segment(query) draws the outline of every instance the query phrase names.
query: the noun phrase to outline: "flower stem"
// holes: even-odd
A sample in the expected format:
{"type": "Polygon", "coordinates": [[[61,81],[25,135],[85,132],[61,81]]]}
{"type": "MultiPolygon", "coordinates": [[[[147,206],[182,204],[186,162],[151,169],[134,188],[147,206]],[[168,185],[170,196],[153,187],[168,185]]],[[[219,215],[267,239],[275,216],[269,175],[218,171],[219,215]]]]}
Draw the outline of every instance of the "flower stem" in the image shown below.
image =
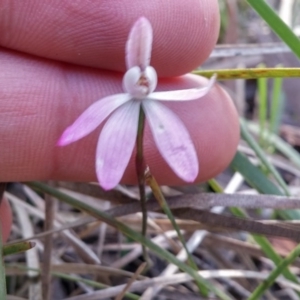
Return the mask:
{"type": "Polygon", "coordinates": [[[6,300],[6,278],[4,262],[3,253],[3,248],[2,233],[2,229],[0,225],[0,299],[2,300],[6,300]]]}
{"type": "MultiPolygon", "coordinates": [[[[143,153],[143,141],[145,122],[145,115],[142,107],[141,105],[140,109],[138,125],[137,139],[136,142],[137,146],[136,163],[136,169],[138,181],[138,185],[140,194],[140,199],[142,215],[142,235],[146,237],[147,225],[147,210],[146,205],[145,182],[145,176],[144,178],[145,168],[146,168],[143,153]]],[[[146,262],[149,262],[147,252],[145,246],[142,246],[143,251],[143,255],[146,262]]]]}
{"type": "MultiPolygon", "coordinates": [[[[2,232],[2,228],[0,223],[0,299],[5,300],[6,298],[6,278],[4,262],[3,253],[3,247],[2,232]]],[[[5,191],[6,185],[6,183],[0,183],[0,203],[1,205],[3,195],[5,191]]]]}

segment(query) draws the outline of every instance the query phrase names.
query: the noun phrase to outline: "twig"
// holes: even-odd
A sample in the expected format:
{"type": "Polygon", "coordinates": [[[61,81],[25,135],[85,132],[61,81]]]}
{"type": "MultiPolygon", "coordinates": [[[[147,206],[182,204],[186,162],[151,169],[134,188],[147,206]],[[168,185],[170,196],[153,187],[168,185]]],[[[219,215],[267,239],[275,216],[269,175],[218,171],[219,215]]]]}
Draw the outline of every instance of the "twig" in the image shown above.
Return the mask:
{"type": "MultiPolygon", "coordinates": [[[[44,300],[51,300],[51,272],[52,254],[53,240],[53,236],[54,235],[50,234],[45,237],[44,242],[44,252],[43,261],[42,284],[42,295],[44,300]]],[[[54,217],[55,209],[55,199],[49,195],[45,195],[45,214],[44,231],[52,230],[53,228],[54,217]]]]}
{"type": "Polygon", "coordinates": [[[144,270],[147,265],[147,262],[145,262],[140,265],[135,273],[124,288],[122,292],[115,298],[115,300],[119,300],[123,299],[123,298],[130,287],[137,278],[144,270]]]}

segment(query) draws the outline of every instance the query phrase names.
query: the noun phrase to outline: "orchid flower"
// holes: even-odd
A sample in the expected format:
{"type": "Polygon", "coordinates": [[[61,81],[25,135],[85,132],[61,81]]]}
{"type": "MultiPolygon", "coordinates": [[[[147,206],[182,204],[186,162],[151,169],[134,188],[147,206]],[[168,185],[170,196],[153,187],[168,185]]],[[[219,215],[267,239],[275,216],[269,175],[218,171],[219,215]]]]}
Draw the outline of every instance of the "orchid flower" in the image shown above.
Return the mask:
{"type": "Polygon", "coordinates": [[[187,101],[199,99],[208,93],[215,81],[215,76],[212,77],[206,87],[188,89],[163,92],[154,92],[157,84],[157,75],[155,70],[150,64],[152,45],[152,28],[150,23],[144,16],[136,21],[131,30],[126,45],[126,59],[127,71],[123,78],[123,86],[125,93],[116,94],[105,97],[92,104],[64,131],[57,144],[60,146],[64,146],[83,138],[94,130],[109,116],[100,134],[96,151],[96,172],[99,183],[106,190],[114,188],[120,181],[124,173],[134,149],[137,135],[139,112],[142,106],[157,147],[162,156],[177,176],[187,182],[193,182],[197,177],[199,170],[199,164],[195,148],[188,132],[183,123],[178,116],[163,104],[157,101],[187,101]]]}

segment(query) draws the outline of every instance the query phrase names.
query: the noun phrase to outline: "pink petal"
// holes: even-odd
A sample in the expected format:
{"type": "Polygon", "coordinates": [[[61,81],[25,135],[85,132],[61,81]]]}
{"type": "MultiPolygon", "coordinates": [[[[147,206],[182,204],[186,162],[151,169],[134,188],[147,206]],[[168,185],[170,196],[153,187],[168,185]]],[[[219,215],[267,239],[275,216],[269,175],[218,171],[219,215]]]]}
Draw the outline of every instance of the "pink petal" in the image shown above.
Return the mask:
{"type": "Polygon", "coordinates": [[[76,141],[82,138],[90,133],[98,126],[117,108],[132,98],[129,94],[116,94],[104,98],[94,103],[90,106],[76,119],[74,123],[65,130],[60,138],[57,143],[58,146],[64,146],[76,141]]]}
{"type": "Polygon", "coordinates": [[[148,100],[143,102],[143,106],[145,111],[146,117],[151,129],[155,142],[160,153],[175,173],[182,179],[187,182],[193,182],[197,177],[199,170],[199,165],[196,151],[190,136],[186,128],[180,118],[164,105],[155,101],[148,100]]]}
{"type": "Polygon", "coordinates": [[[214,84],[216,80],[216,74],[211,77],[209,82],[207,86],[205,87],[199,88],[195,88],[183,90],[179,90],[163,92],[155,92],[149,95],[149,98],[154,100],[167,101],[185,101],[196,100],[202,97],[208,93],[210,91],[214,84]]]}
{"type": "Polygon", "coordinates": [[[114,188],[120,181],[128,164],[130,158],[134,148],[137,135],[137,130],[140,106],[140,102],[133,100],[116,110],[110,117],[105,124],[101,132],[97,146],[96,157],[96,171],[99,183],[104,189],[108,190],[114,188]]]}
{"type": "Polygon", "coordinates": [[[127,70],[135,66],[139,66],[142,71],[150,64],[152,45],[152,28],[151,24],[145,17],[141,17],[136,21],[131,30],[126,44],[126,58],[127,70]]]}

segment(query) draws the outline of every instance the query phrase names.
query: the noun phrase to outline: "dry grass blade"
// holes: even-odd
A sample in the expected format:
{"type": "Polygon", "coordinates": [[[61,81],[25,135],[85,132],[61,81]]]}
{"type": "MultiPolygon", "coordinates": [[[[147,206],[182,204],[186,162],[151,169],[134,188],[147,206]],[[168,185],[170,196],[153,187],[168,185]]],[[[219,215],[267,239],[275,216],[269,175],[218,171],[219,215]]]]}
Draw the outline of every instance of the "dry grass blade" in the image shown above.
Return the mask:
{"type": "MultiPolygon", "coordinates": [[[[118,260],[112,263],[111,265],[115,268],[122,268],[135,259],[139,257],[142,253],[142,249],[141,245],[138,245],[131,251],[118,260]]],[[[166,242],[166,235],[167,237],[168,238],[177,237],[177,233],[173,230],[160,235],[155,236],[151,241],[163,248],[170,245],[166,242]]]]}
{"type": "MultiPolygon", "coordinates": [[[[168,198],[169,207],[173,210],[174,215],[183,219],[192,220],[221,229],[226,229],[241,230],[259,234],[284,237],[299,241],[299,229],[295,228],[285,228],[286,224],[282,226],[271,224],[264,224],[255,220],[245,219],[229,216],[216,214],[202,209],[218,206],[234,206],[248,208],[260,208],[293,209],[300,208],[300,201],[298,198],[263,195],[231,194],[203,194],[194,195],[185,195],[168,198]]],[[[121,216],[138,212],[140,209],[138,203],[132,203],[113,208],[105,212],[115,216],[121,216]]],[[[160,211],[160,206],[153,200],[147,201],[147,207],[149,211],[160,211]]]]}
{"type": "MultiPolygon", "coordinates": [[[[243,253],[255,258],[259,259],[263,257],[266,257],[266,255],[261,249],[259,246],[253,244],[228,237],[223,236],[221,235],[213,234],[209,233],[206,237],[204,241],[204,247],[210,247],[226,249],[243,253]]],[[[278,254],[283,257],[286,257],[287,253],[287,251],[283,251],[283,250],[279,248],[280,249],[276,249],[278,254]]],[[[300,268],[300,259],[293,261],[293,265],[299,268],[300,268]]]]}
{"type": "MultiPolygon", "coordinates": [[[[71,273],[79,275],[94,275],[121,276],[125,278],[133,277],[134,273],[115,268],[98,265],[87,264],[81,263],[63,263],[59,264],[52,264],[52,273],[71,273]]],[[[26,266],[22,264],[14,264],[12,265],[7,265],[7,275],[25,275],[28,270],[26,266]]],[[[145,276],[138,276],[138,279],[145,279],[145,276]]],[[[41,270],[36,270],[39,271],[41,270]]]]}
{"type": "Polygon", "coordinates": [[[18,242],[23,242],[34,239],[40,239],[48,235],[51,235],[55,233],[58,233],[65,230],[72,229],[85,225],[91,224],[91,223],[95,222],[99,225],[99,221],[92,217],[84,217],[79,220],[73,222],[69,222],[65,225],[60,226],[55,229],[50,230],[39,233],[25,239],[16,240],[13,242],[9,242],[5,245],[9,245],[18,242]]]}
{"type": "Polygon", "coordinates": [[[27,299],[15,296],[11,295],[7,295],[7,300],[27,300],[27,299]]]}
{"type": "MultiPolygon", "coordinates": [[[[34,235],[34,230],[27,211],[21,206],[14,204],[14,209],[18,218],[21,232],[24,238],[34,235]]],[[[27,276],[32,279],[36,279],[40,275],[36,272],[29,269],[39,269],[39,256],[36,248],[34,248],[29,251],[25,252],[28,269],[27,276]]],[[[37,297],[37,299],[42,299],[41,291],[41,287],[40,283],[33,280],[29,286],[29,298],[37,297]]]]}
{"type": "MultiPolygon", "coordinates": [[[[193,280],[188,274],[183,273],[179,273],[174,275],[163,278],[159,277],[148,279],[141,281],[137,281],[132,284],[129,289],[130,292],[143,292],[147,288],[155,286],[159,284],[165,287],[171,285],[189,282],[193,280]]],[[[269,273],[264,273],[252,271],[232,270],[213,270],[211,271],[200,271],[197,273],[205,279],[220,278],[241,278],[258,279],[263,280],[268,277],[269,273]]],[[[97,291],[92,294],[88,295],[84,295],[71,297],[64,300],[97,300],[106,299],[110,297],[114,297],[120,293],[124,288],[127,285],[125,284],[117,286],[108,288],[103,290],[97,291]]],[[[300,291],[300,285],[291,282],[287,280],[279,278],[275,281],[287,287],[289,287],[297,291],[300,291]]]]}
{"type": "MultiPolygon", "coordinates": [[[[70,230],[66,230],[62,232],[63,235],[74,248],[79,256],[81,257],[84,262],[89,263],[95,263],[99,265],[100,261],[97,255],[88,247],[86,245],[79,237],[77,237],[75,233],[70,230]]],[[[43,212],[38,215],[43,219],[44,219],[44,213],[45,207],[43,199],[40,198],[38,194],[31,190],[27,188],[25,190],[30,198],[36,205],[36,206],[40,207],[42,211],[43,212]],[[28,193],[28,191],[29,190],[32,192],[28,193]]],[[[55,229],[61,227],[64,223],[62,219],[61,219],[59,215],[55,215],[54,225],[55,229]]],[[[33,208],[32,207],[28,208],[28,204],[24,206],[32,211],[36,211],[31,209],[33,208]]],[[[23,203],[19,203],[20,205],[24,205],[23,203]]]]}
{"type": "Polygon", "coordinates": [[[208,211],[198,210],[187,208],[173,211],[174,215],[180,218],[192,220],[205,223],[217,228],[220,227],[220,229],[224,228],[229,229],[240,230],[258,234],[288,238],[292,239],[298,242],[300,241],[300,233],[299,229],[286,228],[282,226],[270,224],[264,224],[263,222],[223,215],[215,214],[208,211]]]}
{"type": "MultiPolygon", "coordinates": [[[[52,259],[53,239],[53,235],[49,234],[51,235],[46,236],[44,242],[44,252],[43,261],[42,284],[42,290],[43,300],[51,300],[51,267],[52,259]]],[[[47,231],[53,229],[54,216],[56,208],[55,202],[56,200],[52,197],[48,195],[45,195],[45,215],[44,230],[47,231]]],[[[49,184],[53,185],[52,183],[49,184]]]]}
{"type": "Polygon", "coordinates": [[[83,194],[102,199],[110,201],[111,203],[120,204],[135,202],[137,201],[137,197],[136,199],[133,194],[129,195],[129,192],[126,196],[123,192],[121,192],[116,189],[108,191],[104,191],[98,184],[75,182],[77,183],[69,182],[63,182],[59,181],[56,186],[60,187],[73,191],[83,194]]]}
{"type": "MultiPolygon", "coordinates": [[[[285,209],[300,209],[300,198],[268,195],[231,194],[223,194],[202,193],[198,194],[190,194],[173,197],[168,197],[166,198],[171,209],[187,208],[198,209],[208,209],[216,206],[231,207],[249,208],[253,209],[260,208],[285,209]]],[[[106,212],[116,217],[135,213],[139,211],[139,203],[130,203],[112,208],[106,212]]],[[[150,211],[156,211],[160,210],[159,205],[152,199],[147,202],[147,209],[150,211]]]]}
{"type": "Polygon", "coordinates": [[[147,265],[147,263],[145,262],[140,265],[135,273],[129,281],[123,290],[115,299],[116,300],[122,300],[126,293],[129,289],[130,287],[137,278],[144,270],[147,265]]]}

